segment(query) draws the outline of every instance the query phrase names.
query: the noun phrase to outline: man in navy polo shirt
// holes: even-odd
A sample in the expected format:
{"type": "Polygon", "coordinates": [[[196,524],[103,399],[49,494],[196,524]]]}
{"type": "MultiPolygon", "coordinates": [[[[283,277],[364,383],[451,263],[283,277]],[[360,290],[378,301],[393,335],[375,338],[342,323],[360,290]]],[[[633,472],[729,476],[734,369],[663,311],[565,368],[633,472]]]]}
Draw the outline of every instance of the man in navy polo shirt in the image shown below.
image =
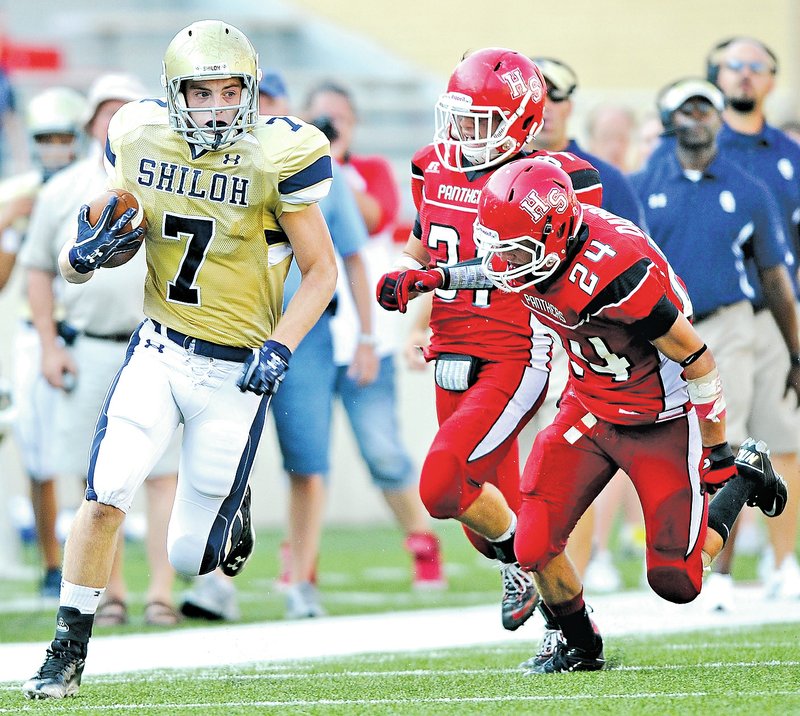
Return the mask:
{"type": "MultiPolygon", "coordinates": [[[[791,255],[790,274],[797,280],[798,256],[798,225],[800,221],[800,148],[783,133],[766,122],[764,105],[775,84],[778,62],[774,53],[759,40],[747,37],[737,37],[720,44],[710,54],[707,65],[709,79],[717,84],[727,99],[723,116],[724,124],[718,136],[720,151],[737,165],[764,182],[780,209],[791,255]]],[[[791,412],[787,421],[786,410],[774,411],[773,406],[781,403],[784,391],[780,376],[787,373],[791,360],[795,382],[800,374],[800,356],[794,354],[790,357],[782,350],[778,327],[767,309],[761,287],[756,280],[754,287],[756,294],[753,302],[756,312],[756,391],[762,397],[766,415],[780,421],[764,438],[770,441],[776,470],[787,476],[791,496],[785,514],[768,526],[774,569],[767,569],[766,589],[767,597],[800,598],[800,572],[794,552],[798,529],[798,515],[800,511],[800,472],[796,452],[800,423],[796,411],[791,412]],[[759,386],[759,378],[763,378],[765,385],[759,386]]],[[[730,540],[714,569],[729,574],[734,541],[730,540]]],[[[751,262],[747,262],[751,277],[756,272],[751,262]]]]}
{"type": "MultiPolygon", "coordinates": [[[[724,385],[737,387],[729,392],[728,432],[731,445],[738,445],[750,430],[772,441],[778,422],[786,422],[791,433],[792,413],[790,401],[765,404],[760,382],[764,371],[779,380],[781,394],[787,385],[798,391],[797,370],[789,370],[789,356],[798,353],[797,325],[792,284],[785,263],[788,249],[780,215],[765,186],[720,152],[716,140],[721,124],[724,96],[715,86],[705,80],[689,78],[675,82],[660,92],[658,103],[666,128],[676,136],[672,150],[659,153],[632,181],[644,205],[651,234],[687,286],[694,308],[694,320],[698,331],[715,354],[724,385]],[[780,330],[787,369],[778,374],[775,366],[759,372],[756,366],[759,338],[753,305],[758,281],[768,289],[763,296],[780,330]],[[757,279],[750,278],[745,265],[749,257],[755,263],[757,279]]],[[[708,606],[724,609],[732,608],[732,600],[713,591],[708,606]]]]}

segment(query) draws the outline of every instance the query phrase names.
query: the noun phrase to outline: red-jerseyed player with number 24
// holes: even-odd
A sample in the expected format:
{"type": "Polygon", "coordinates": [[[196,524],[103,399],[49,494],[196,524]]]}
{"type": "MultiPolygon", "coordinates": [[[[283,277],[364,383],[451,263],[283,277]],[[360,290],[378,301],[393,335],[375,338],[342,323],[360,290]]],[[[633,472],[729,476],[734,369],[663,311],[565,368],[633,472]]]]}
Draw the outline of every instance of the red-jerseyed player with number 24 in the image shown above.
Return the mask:
{"type": "Polygon", "coordinates": [[[397,279],[397,296],[402,305],[410,290],[500,288],[560,336],[570,361],[570,377],[554,422],[537,436],[522,478],[522,499],[515,548],[521,567],[534,571],[543,601],[557,612],[564,639],[547,660],[535,656],[523,665],[531,674],[601,669],[604,665],[603,644],[585,613],[569,607],[583,603],[581,582],[563,550],[574,524],[619,468],[630,476],[641,502],[647,534],[647,575],[651,588],[664,599],[678,603],[690,602],[700,593],[703,570],[720,551],[743,504],[758,506],[768,517],[778,516],[787,502],[786,484],[772,469],[765,444],[748,438],[735,459],[725,437],[725,404],[714,358],[690,323],[691,306],[684,287],[652,240],[631,222],[596,207],[580,204],[565,172],[537,159],[523,159],[504,166],[485,184],[479,202],[474,237],[484,259],[471,265],[407,272],[397,279]],[[709,506],[705,494],[723,487],[709,506]]]}

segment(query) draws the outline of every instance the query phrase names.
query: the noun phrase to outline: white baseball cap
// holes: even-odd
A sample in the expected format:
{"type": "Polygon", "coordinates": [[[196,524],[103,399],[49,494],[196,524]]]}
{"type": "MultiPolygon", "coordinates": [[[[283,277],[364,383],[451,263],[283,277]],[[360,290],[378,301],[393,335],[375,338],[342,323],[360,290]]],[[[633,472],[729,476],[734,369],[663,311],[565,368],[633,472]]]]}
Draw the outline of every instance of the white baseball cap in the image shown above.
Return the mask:
{"type": "Polygon", "coordinates": [[[91,86],[87,94],[87,103],[83,118],[83,125],[88,126],[94,118],[98,109],[104,102],[114,100],[128,102],[142,99],[147,95],[147,91],[139,79],[132,75],[117,73],[112,73],[99,76],[91,86]]]}
{"type": "Polygon", "coordinates": [[[657,101],[659,109],[662,113],[668,115],[674,112],[688,100],[692,98],[697,97],[705,99],[720,113],[725,109],[725,99],[721,91],[713,84],[704,79],[698,78],[686,78],[677,81],[670,85],[661,92],[657,101]]]}

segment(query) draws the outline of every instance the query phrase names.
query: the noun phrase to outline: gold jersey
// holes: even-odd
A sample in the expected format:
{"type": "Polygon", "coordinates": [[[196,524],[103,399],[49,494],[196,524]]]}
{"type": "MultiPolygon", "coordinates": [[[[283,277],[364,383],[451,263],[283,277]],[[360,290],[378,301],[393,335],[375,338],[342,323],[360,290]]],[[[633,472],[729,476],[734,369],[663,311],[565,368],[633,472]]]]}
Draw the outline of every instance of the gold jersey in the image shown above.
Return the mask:
{"type": "Polygon", "coordinates": [[[145,286],[144,312],[147,316],[182,333],[219,344],[240,347],[258,347],[270,336],[282,313],[283,286],[292,258],[291,247],[277,220],[283,213],[301,210],[325,197],[331,183],[331,163],[328,141],[320,131],[294,117],[261,117],[258,125],[227,149],[211,152],[190,145],[168,126],[166,103],[160,100],[146,100],[125,105],[115,114],[110,125],[106,153],[112,186],[132,192],[139,200],[148,224],[145,245],[148,270],[145,286]]]}

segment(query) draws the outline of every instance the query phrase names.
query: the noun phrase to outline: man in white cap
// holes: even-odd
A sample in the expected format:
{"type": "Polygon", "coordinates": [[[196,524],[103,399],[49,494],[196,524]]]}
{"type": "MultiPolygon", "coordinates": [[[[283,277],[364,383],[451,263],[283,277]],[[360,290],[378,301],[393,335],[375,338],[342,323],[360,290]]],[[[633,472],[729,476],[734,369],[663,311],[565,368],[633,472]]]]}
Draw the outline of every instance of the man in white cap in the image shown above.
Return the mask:
{"type": "MultiPolygon", "coordinates": [[[[105,190],[107,179],[102,160],[109,122],[117,110],[127,102],[141,100],[147,92],[134,76],[109,73],[98,78],[90,88],[83,116],[85,130],[92,141],[87,157],[54,177],[40,193],[32,215],[27,239],[19,259],[28,272],[28,294],[33,322],[42,346],[42,372],[49,385],[57,389],[55,406],[54,462],[57,474],[84,475],[96,419],[108,389],[124,357],[130,335],[142,319],[143,287],[146,268],[143,252],[113,273],[103,274],[94,282],[78,285],[65,283],[59,275],[57,259],[61,246],[74,235],[74,217],[79,207],[105,190]],[[61,337],[57,329],[55,313],[56,296],[63,314],[61,337]]],[[[171,625],[179,619],[170,602],[174,575],[166,556],[166,527],[174,493],[178,451],[175,444],[155,466],[148,481],[148,524],[147,547],[151,578],[146,600],[145,622],[156,625],[171,625]]],[[[127,622],[126,587],[121,577],[121,542],[104,603],[98,608],[97,626],[117,625],[127,622]]]]}
{"type": "MultiPolygon", "coordinates": [[[[665,130],[676,138],[653,156],[644,170],[631,179],[645,207],[650,233],[685,282],[694,307],[694,326],[715,355],[724,386],[737,386],[728,392],[728,439],[735,450],[750,432],[760,434],[779,454],[796,444],[795,396],[784,395],[792,391],[800,398],[800,363],[794,295],[787,266],[788,244],[778,207],[764,185],[742,169],[741,164],[717,144],[725,101],[722,91],[705,79],[685,78],[666,86],[658,96],[657,104],[665,130]],[[753,309],[759,293],[777,325],[773,342],[779,347],[782,338],[785,348],[770,370],[759,369],[757,359],[763,331],[753,309]],[[779,381],[778,394],[784,394],[783,400],[764,399],[774,393],[763,386],[767,380],[779,381]],[[757,270],[747,272],[748,258],[757,270]]],[[[711,579],[705,600],[707,607],[722,611],[734,609],[733,594],[716,589],[717,573],[711,579]]]]}

